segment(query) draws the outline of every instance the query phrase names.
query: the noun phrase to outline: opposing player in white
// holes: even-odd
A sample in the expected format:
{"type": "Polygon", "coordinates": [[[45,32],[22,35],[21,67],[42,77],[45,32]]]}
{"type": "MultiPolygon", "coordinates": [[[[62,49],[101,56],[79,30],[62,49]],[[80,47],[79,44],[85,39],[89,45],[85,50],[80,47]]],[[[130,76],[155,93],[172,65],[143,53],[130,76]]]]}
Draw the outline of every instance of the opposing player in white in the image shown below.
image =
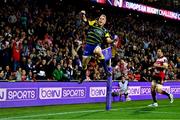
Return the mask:
{"type": "Polygon", "coordinates": [[[152,77],[151,89],[151,93],[153,101],[153,103],[147,106],[157,107],[158,105],[156,97],[156,92],[161,93],[159,94],[166,95],[169,99],[171,104],[172,102],[173,104],[174,98],[173,100],[173,95],[169,93],[168,93],[161,88],[163,88],[163,84],[165,76],[165,70],[168,69],[168,62],[167,58],[163,55],[163,53],[162,49],[158,49],[157,51],[157,55],[158,57],[154,64],[153,65],[154,71],[152,77]]]}

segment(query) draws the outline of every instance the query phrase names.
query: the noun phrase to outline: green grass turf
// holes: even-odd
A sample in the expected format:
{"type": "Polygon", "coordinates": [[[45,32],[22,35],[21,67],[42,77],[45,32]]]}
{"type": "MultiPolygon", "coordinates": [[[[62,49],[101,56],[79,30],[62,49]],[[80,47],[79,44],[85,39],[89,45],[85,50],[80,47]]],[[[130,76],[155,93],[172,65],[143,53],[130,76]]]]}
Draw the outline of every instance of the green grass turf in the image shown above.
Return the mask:
{"type": "Polygon", "coordinates": [[[176,119],[180,120],[180,99],[175,99],[174,103],[170,104],[168,99],[164,100],[160,100],[158,101],[159,105],[158,107],[147,107],[147,105],[151,103],[151,100],[141,101],[120,102],[116,102],[112,104],[112,108],[110,111],[106,111],[105,108],[105,103],[87,104],[67,105],[48,106],[34,107],[14,108],[6,108],[0,109],[0,120],[5,119],[11,119],[15,120],[16,119],[24,119],[22,120],[31,119],[35,120],[38,119],[81,119],[85,120],[86,119],[104,119],[102,120],[109,119],[147,119],[176,119]]]}

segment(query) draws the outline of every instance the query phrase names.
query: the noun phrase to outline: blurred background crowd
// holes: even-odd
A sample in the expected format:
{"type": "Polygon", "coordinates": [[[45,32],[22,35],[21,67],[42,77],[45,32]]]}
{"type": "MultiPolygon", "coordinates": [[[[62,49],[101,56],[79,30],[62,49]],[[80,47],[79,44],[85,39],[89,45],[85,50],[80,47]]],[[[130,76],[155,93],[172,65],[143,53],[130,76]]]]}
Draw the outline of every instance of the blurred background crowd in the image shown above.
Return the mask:
{"type": "MultiPolygon", "coordinates": [[[[106,6],[98,6],[84,3],[82,0],[77,1],[49,0],[2,0],[0,6],[0,81],[4,80],[9,81],[13,80],[18,81],[37,81],[41,80],[48,81],[72,81],[80,79],[81,75],[82,62],[81,62],[85,40],[87,30],[87,26],[82,21],[79,12],[83,9],[85,9],[89,19],[96,19],[101,13],[105,13],[107,16],[107,23],[105,27],[107,28],[112,36],[117,35],[120,41],[119,48],[113,49],[112,68],[113,66],[113,79],[118,80],[122,74],[126,74],[129,80],[136,81],[150,81],[151,77],[151,70],[149,69],[155,61],[157,57],[156,50],[161,47],[165,52],[164,54],[168,59],[169,63],[169,67],[166,73],[166,80],[176,80],[180,79],[180,30],[178,21],[170,20],[166,20],[158,16],[152,15],[145,15],[136,13],[136,12],[124,10],[120,10],[116,8],[110,8],[106,6]]],[[[96,63],[95,59],[92,59],[88,66],[86,81],[91,81],[104,80],[104,72],[102,66],[96,63]]]]}

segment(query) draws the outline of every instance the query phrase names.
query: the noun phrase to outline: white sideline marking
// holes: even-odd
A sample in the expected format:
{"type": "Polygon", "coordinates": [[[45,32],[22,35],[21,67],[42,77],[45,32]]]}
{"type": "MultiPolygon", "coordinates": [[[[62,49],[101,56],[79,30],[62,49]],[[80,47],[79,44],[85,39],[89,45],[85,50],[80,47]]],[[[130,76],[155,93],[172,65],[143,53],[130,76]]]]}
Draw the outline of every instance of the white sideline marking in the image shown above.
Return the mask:
{"type": "MultiPolygon", "coordinates": [[[[65,112],[53,113],[45,114],[29,115],[21,116],[17,117],[19,116],[15,117],[12,117],[0,118],[0,120],[4,120],[15,119],[22,119],[27,118],[40,117],[47,116],[60,115],[71,114],[86,113],[99,112],[103,112],[107,111],[103,109],[104,110],[98,109],[100,110],[93,110],[77,111],[65,112]]],[[[112,111],[114,111],[123,110],[121,111],[125,110],[129,110],[133,111],[133,109],[144,108],[153,108],[153,107],[144,106],[140,106],[138,107],[132,107],[134,108],[130,107],[125,108],[113,109],[109,110],[112,111]]],[[[170,112],[158,112],[156,111],[152,112],[154,111],[141,110],[137,112],[149,112],[159,114],[159,113],[172,114],[180,115],[180,113],[170,112]]],[[[154,107],[154,108],[158,108],[170,106],[174,106],[172,105],[160,105],[162,106],[154,107]]]]}

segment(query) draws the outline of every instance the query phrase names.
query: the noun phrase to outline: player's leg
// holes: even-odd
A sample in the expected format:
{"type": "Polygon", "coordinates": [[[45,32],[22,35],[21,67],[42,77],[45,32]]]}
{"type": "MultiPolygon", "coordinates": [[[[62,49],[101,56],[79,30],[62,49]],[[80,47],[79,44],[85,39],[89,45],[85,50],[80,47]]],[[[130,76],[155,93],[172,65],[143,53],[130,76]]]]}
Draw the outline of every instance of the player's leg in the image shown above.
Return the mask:
{"type": "Polygon", "coordinates": [[[173,100],[173,95],[168,93],[161,88],[163,88],[163,84],[165,76],[164,72],[160,72],[158,77],[157,78],[158,82],[157,83],[157,87],[156,88],[158,93],[168,96],[169,100],[170,98],[170,103],[173,103],[174,99],[173,100]]]}
{"type": "Polygon", "coordinates": [[[154,103],[157,103],[156,94],[156,86],[157,84],[155,80],[154,79],[151,83],[151,92],[152,98],[154,103]]]}
{"type": "Polygon", "coordinates": [[[82,67],[81,76],[82,76],[79,82],[80,83],[82,83],[86,78],[86,74],[87,66],[90,60],[92,55],[93,55],[93,51],[96,46],[86,44],[83,55],[82,62],[82,67]]]}
{"type": "Polygon", "coordinates": [[[161,84],[157,84],[156,91],[161,94],[168,96],[169,100],[170,98],[170,103],[173,103],[174,99],[173,100],[173,95],[168,93],[162,89],[163,87],[163,85],[161,84]]]}
{"type": "Polygon", "coordinates": [[[97,46],[94,50],[94,54],[97,54],[99,58],[99,60],[103,67],[105,71],[107,76],[111,76],[111,74],[108,69],[108,67],[106,63],[105,58],[102,52],[102,50],[100,46],[97,46]]]}
{"type": "Polygon", "coordinates": [[[120,97],[119,101],[122,101],[122,94],[123,94],[121,90],[119,93],[119,97],[120,97]]]}
{"type": "Polygon", "coordinates": [[[128,92],[126,91],[124,92],[125,100],[127,101],[131,101],[131,99],[128,95],[128,92]]]}
{"type": "Polygon", "coordinates": [[[153,106],[157,107],[158,106],[156,96],[156,84],[157,86],[156,80],[152,80],[151,85],[151,92],[153,103],[147,106],[153,106]]]}

